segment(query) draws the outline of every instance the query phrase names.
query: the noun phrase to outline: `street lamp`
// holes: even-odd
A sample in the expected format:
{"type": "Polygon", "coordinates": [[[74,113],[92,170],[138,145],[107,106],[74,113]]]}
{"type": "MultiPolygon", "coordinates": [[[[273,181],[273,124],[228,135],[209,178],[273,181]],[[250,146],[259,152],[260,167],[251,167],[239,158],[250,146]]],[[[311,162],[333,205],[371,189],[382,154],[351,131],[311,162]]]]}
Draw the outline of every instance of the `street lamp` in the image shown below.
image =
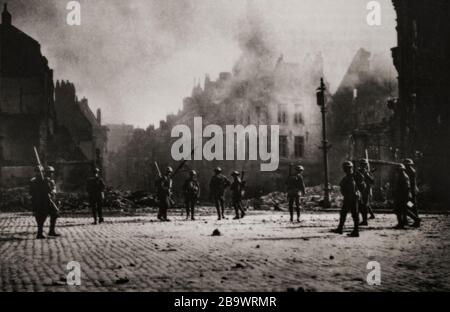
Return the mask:
{"type": "Polygon", "coordinates": [[[326,88],[324,83],[323,78],[321,78],[320,85],[316,92],[317,100],[317,104],[320,106],[322,115],[322,145],[321,149],[323,150],[324,176],[324,198],[322,204],[323,208],[331,208],[330,197],[329,171],[328,166],[328,151],[330,147],[329,143],[327,139],[326,118],[326,113],[325,92],[326,88]]]}

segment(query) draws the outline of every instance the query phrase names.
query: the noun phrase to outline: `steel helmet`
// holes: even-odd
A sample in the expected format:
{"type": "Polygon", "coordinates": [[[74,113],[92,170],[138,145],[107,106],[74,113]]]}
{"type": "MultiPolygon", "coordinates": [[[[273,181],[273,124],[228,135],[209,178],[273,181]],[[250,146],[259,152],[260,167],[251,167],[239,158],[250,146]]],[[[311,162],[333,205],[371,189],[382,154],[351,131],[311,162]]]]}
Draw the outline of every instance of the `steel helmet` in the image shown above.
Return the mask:
{"type": "Polygon", "coordinates": [[[50,173],[54,173],[55,171],[54,167],[50,166],[47,166],[45,170],[45,172],[50,173]]]}
{"type": "Polygon", "coordinates": [[[414,165],[414,161],[412,159],[408,158],[404,160],[403,163],[403,164],[408,166],[412,166],[414,165]]]}

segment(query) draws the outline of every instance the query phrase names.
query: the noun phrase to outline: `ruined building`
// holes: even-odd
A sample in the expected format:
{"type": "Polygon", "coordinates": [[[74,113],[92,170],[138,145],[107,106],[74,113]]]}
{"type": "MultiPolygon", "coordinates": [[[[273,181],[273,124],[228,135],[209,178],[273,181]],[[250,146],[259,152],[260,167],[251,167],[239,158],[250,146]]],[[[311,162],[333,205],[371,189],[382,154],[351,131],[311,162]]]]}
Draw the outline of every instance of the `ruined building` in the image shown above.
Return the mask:
{"type": "Polygon", "coordinates": [[[37,147],[43,164],[56,166],[58,186],[64,189],[80,188],[94,165],[101,167],[106,147],[106,128],[101,126],[101,111],[95,116],[89,108],[86,99],[78,100],[73,84],[66,82],[57,83],[55,88],[53,80],[53,71],[49,68],[47,60],[41,53],[39,43],[12,25],[12,17],[5,3],[2,14],[2,22],[0,26],[0,187],[25,186],[34,173],[33,168],[36,164],[33,146],[37,147]]]}
{"type": "Polygon", "coordinates": [[[0,27],[0,186],[13,186],[25,183],[33,173],[33,167],[36,163],[33,151],[33,145],[38,148],[43,161],[46,162],[48,145],[54,136],[56,117],[53,94],[53,71],[49,68],[47,60],[41,53],[39,43],[12,25],[12,17],[5,4],[3,9],[0,27]]]}
{"type": "MultiPolygon", "coordinates": [[[[346,160],[356,160],[366,157],[366,150],[370,159],[389,161],[398,161],[397,149],[392,142],[392,134],[393,112],[388,106],[388,102],[397,95],[397,86],[395,71],[388,55],[374,55],[361,48],[356,54],[351,63],[336,92],[331,98],[329,105],[328,123],[330,127],[330,139],[332,146],[330,154],[331,174],[333,183],[337,182],[342,174],[341,163],[346,160]]],[[[382,186],[388,182],[390,170],[380,167],[377,173],[378,186],[382,186]]]]}
{"type": "Polygon", "coordinates": [[[403,0],[392,0],[397,14],[398,46],[392,49],[392,54],[395,66],[398,72],[399,90],[399,98],[393,107],[397,123],[395,129],[394,139],[403,156],[415,158],[419,168],[419,182],[430,187],[430,195],[436,199],[450,201],[449,193],[447,189],[450,184],[450,111],[449,107],[450,99],[450,47],[449,43],[450,33],[450,2],[445,0],[428,1],[422,0],[411,1],[403,0]]]}
{"type": "Polygon", "coordinates": [[[101,125],[101,112],[99,108],[95,116],[89,107],[87,98],[78,99],[74,84],[68,81],[57,81],[55,88],[55,104],[58,126],[57,138],[56,142],[57,148],[53,151],[57,162],[60,177],[63,182],[63,188],[68,189],[75,188],[84,182],[85,178],[90,175],[94,166],[104,170],[104,159],[107,147],[107,127],[101,125]]]}
{"type": "MultiPolygon", "coordinates": [[[[267,192],[284,188],[284,182],[291,163],[305,165],[308,169],[307,179],[310,184],[320,184],[321,161],[320,140],[321,131],[320,111],[316,104],[315,91],[322,75],[322,60],[320,55],[307,58],[303,63],[288,63],[281,57],[265,70],[250,70],[237,65],[232,72],[220,73],[218,79],[213,82],[207,74],[203,85],[196,83],[190,96],[183,100],[183,108],[176,114],[167,116],[166,120],[161,121],[158,129],[136,130],[132,140],[122,152],[128,155],[126,165],[127,176],[132,177],[134,183],[133,188],[143,189],[152,187],[151,181],[157,176],[152,161],[156,160],[162,165],[176,165],[171,159],[171,145],[177,138],[171,138],[171,131],[174,126],[184,124],[193,129],[194,117],[202,117],[204,126],[215,123],[225,129],[225,125],[241,125],[245,127],[251,125],[280,125],[279,147],[281,160],[277,172],[260,172],[260,160],[254,161],[190,161],[188,166],[197,169],[202,184],[206,189],[214,167],[221,166],[227,176],[232,170],[247,171],[246,179],[249,183],[248,193],[267,192]]],[[[247,140],[246,153],[248,159],[248,142],[247,140]]],[[[204,197],[209,195],[205,189],[204,197]]]]}
{"type": "MultiPolygon", "coordinates": [[[[341,165],[343,161],[351,159],[356,161],[367,156],[372,160],[381,160],[386,163],[396,161],[398,157],[397,149],[392,140],[393,111],[388,106],[389,101],[397,96],[397,83],[395,75],[395,70],[388,54],[373,55],[364,49],[360,49],[356,54],[338,88],[330,99],[328,121],[330,128],[330,139],[332,146],[330,154],[330,163],[332,182],[337,183],[342,175],[341,165]]],[[[377,199],[382,199],[377,195],[382,195],[377,191],[391,181],[392,169],[388,166],[382,165],[379,161],[377,166],[375,194],[377,199]]],[[[372,168],[376,164],[372,162],[372,168]]]]}

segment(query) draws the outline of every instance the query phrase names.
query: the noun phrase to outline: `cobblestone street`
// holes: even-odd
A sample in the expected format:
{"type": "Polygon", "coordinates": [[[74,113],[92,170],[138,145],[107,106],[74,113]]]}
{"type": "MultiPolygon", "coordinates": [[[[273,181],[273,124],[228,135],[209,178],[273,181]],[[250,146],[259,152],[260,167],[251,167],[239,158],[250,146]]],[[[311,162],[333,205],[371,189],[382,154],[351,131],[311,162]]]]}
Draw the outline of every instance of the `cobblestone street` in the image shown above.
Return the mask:
{"type": "Polygon", "coordinates": [[[213,216],[202,216],[195,222],[185,221],[179,216],[172,216],[172,223],[155,222],[155,216],[109,217],[104,224],[95,226],[88,217],[65,217],[59,219],[59,231],[63,237],[35,240],[34,218],[26,214],[0,214],[0,291],[283,291],[300,288],[306,291],[450,291],[450,222],[447,216],[440,215],[424,216],[422,229],[395,230],[390,228],[396,223],[393,215],[378,215],[368,228],[363,229],[359,239],[328,233],[337,223],[338,214],[303,214],[301,224],[289,223],[286,214],[265,212],[251,214],[243,220],[232,220],[216,221],[213,216]],[[66,264],[74,260],[81,264],[81,286],[66,286],[66,264]],[[369,286],[365,280],[368,273],[366,266],[369,261],[377,261],[381,264],[382,286],[369,286]],[[214,229],[219,229],[221,236],[210,236],[214,229]]]}

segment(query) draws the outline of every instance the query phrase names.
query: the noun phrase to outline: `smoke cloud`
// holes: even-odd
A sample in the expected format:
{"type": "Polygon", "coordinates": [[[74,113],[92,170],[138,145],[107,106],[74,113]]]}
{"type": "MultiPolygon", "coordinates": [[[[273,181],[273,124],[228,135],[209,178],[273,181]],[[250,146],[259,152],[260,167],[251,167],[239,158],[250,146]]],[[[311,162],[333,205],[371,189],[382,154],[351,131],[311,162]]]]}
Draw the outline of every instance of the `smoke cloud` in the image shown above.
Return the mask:
{"type": "MultiPolygon", "coordinates": [[[[14,25],[40,42],[43,53],[49,60],[49,64],[55,71],[55,79],[68,79],[75,83],[78,95],[88,97],[91,109],[102,108],[105,122],[128,123],[144,127],[164,119],[166,114],[175,112],[182,107],[182,99],[190,94],[195,79],[203,78],[208,72],[214,80],[221,71],[257,68],[263,72],[281,53],[288,62],[301,62],[308,54],[322,52],[326,77],[333,92],[339,84],[357,50],[362,47],[374,53],[383,53],[389,56],[389,49],[396,45],[395,14],[390,0],[381,0],[382,26],[368,26],[366,22],[366,2],[359,0],[284,0],[280,1],[264,0],[132,0],[128,1],[114,0],[80,0],[82,26],[70,26],[66,24],[66,0],[8,0],[8,7],[13,16],[14,25]]],[[[389,60],[386,68],[393,69],[389,60]]],[[[258,74],[259,70],[252,70],[252,74],[258,74]]]]}

